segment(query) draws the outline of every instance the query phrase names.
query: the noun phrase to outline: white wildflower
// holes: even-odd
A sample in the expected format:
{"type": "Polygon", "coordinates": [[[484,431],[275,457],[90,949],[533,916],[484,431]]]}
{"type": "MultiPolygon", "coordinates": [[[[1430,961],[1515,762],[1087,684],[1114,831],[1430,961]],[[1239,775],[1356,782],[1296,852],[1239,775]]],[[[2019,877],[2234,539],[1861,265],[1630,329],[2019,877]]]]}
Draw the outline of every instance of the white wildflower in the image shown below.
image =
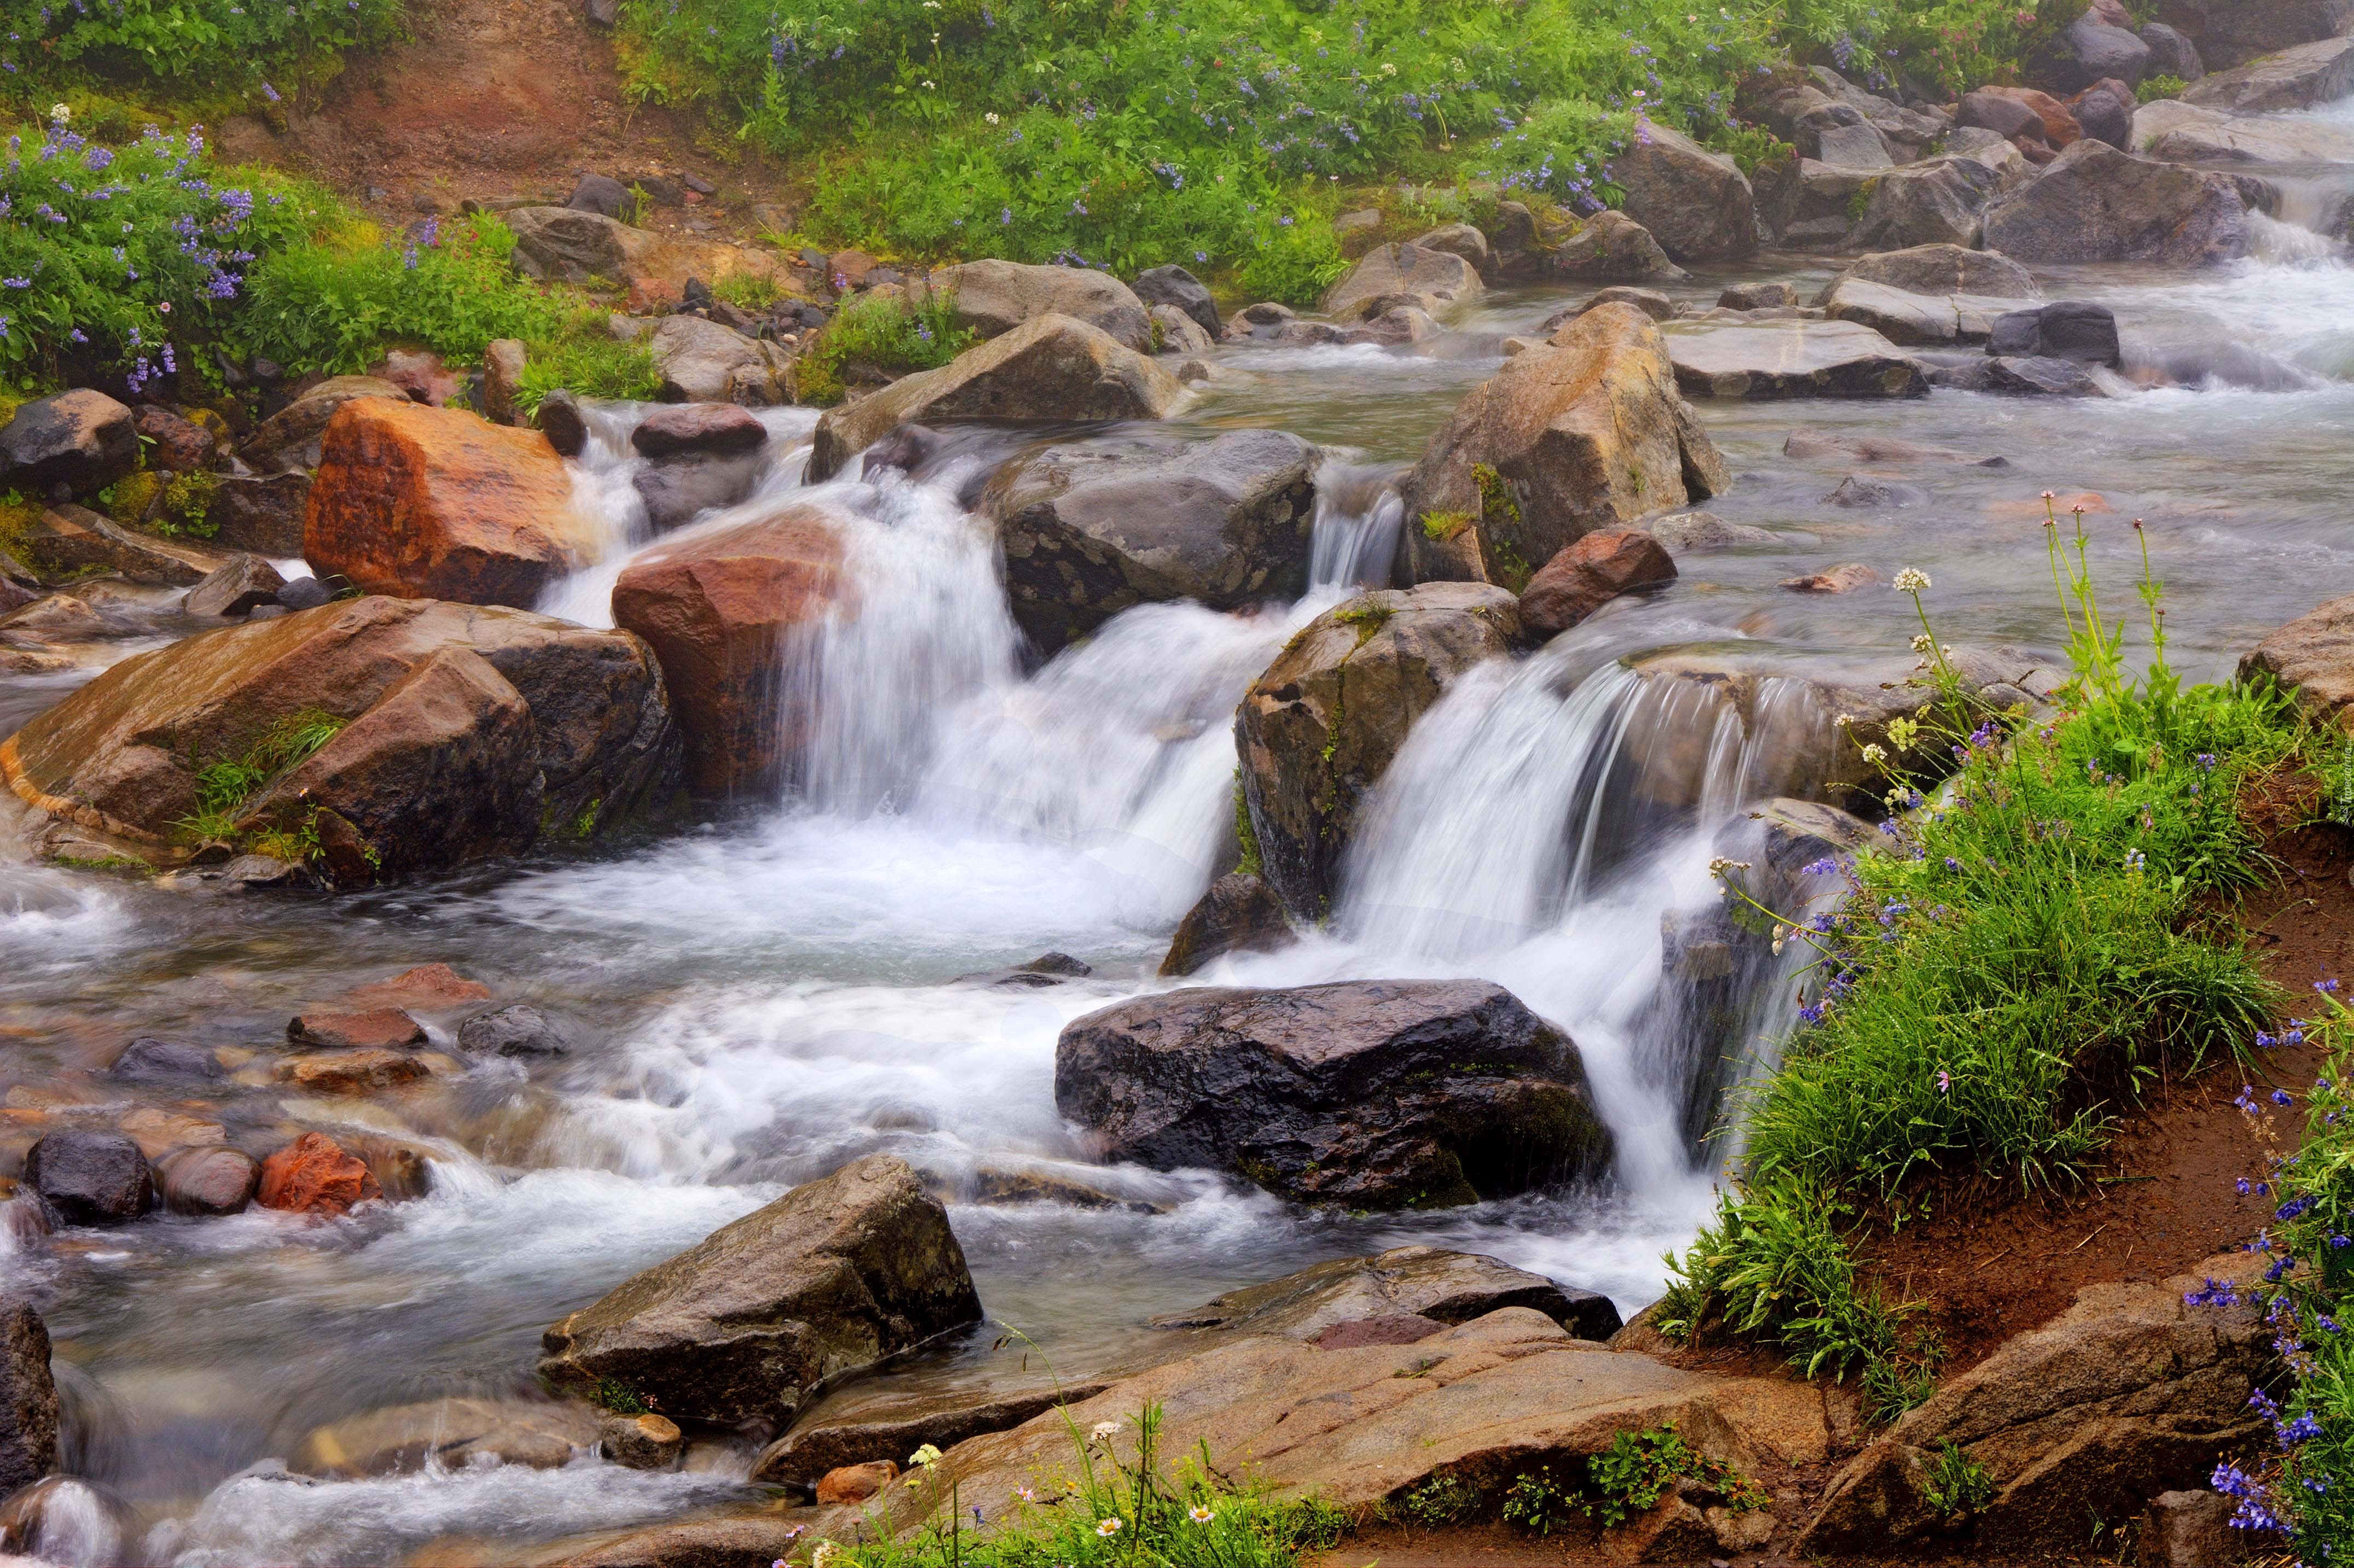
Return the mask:
{"type": "Polygon", "coordinates": [[[1097,1424],[1090,1429],[1089,1441],[1094,1444],[1105,1444],[1121,1429],[1121,1423],[1115,1420],[1107,1420],[1097,1424]]]}
{"type": "Polygon", "coordinates": [[[50,106],[49,116],[53,122],[61,124],[70,121],[71,111],[69,105],[62,101],[50,106]]]}
{"type": "Polygon", "coordinates": [[[995,111],[987,111],[984,116],[985,122],[995,126],[1001,122],[1000,115],[995,111]]]}
{"type": "Polygon", "coordinates": [[[927,1443],[917,1448],[909,1457],[908,1464],[911,1468],[928,1467],[938,1462],[942,1457],[941,1451],[934,1444],[927,1443]]]}
{"type": "Polygon", "coordinates": [[[1861,756],[1866,764],[1878,765],[1886,760],[1887,754],[1883,747],[1876,744],[1866,744],[1861,749],[1861,756]]]}
{"type": "Polygon", "coordinates": [[[1097,1523],[1096,1532],[1100,1537],[1108,1539],[1118,1534],[1122,1528],[1122,1520],[1117,1516],[1109,1516],[1097,1523]]]}
{"type": "Polygon", "coordinates": [[[1914,652],[1925,654],[1931,652],[1934,646],[1933,639],[1925,632],[1913,637],[1910,646],[1914,652]]]}
{"type": "Polygon", "coordinates": [[[1898,591],[1907,593],[1917,593],[1928,590],[1932,585],[1929,576],[1919,569],[1908,567],[1900,570],[1895,576],[1894,586],[1898,591]]]}
{"type": "Polygon", "coordinates": [[[1215,1518],[1214,1510],[1205,1506],[1197,1505],[1188,1509],[1188,1517],[1195,1525],[1206,1525],[1215,1518]]]}

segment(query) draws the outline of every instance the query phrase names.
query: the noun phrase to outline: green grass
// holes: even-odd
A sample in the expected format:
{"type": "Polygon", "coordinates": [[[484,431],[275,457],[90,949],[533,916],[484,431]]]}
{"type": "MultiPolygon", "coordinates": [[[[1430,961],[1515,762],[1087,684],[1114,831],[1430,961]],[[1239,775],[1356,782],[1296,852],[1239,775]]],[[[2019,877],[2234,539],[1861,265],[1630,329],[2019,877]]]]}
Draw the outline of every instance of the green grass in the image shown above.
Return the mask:
{"type": "Polygon", "coordinates": [[[944,366],[977,340],[974,333],[957,324],[952,296],[934,293],[914,306],[895,296],[863,296],[845,302],[797,361],[797,396],[802,403],[827,405],[840,402],[846,394],[843,374],[853,365],[864,365],[896,376],[944,366]]]}
{"type": "Polygon", "coordinates": [[[327,745],[350,722],[321,710],[304,709],[282,717],[255,740],[241,756],[196,766],[198,800],[196,811],[175,824],[187,840],[197,842],[217,842],[247,847],[284,859],[306,862],[317,850],[315,837],[308,836],[308,823],[299,828],[266,827],[250,835],[240,826],[250,800],[278,778],[302,765],[327,745]]]}
{"type": "Polygon", "coordinates": [[[643,343],[616,339],[608,327],[608,313],[594,307],[581,307],[568,313],[548,335],[526,341],[525,368],[518,389],[518,405],[524,418],[533,418],[547,393],[561,387],[585,397],[647,401],[657,397],[662,381],[650,350],[643,343]]]}
{"type": "MultiPolygon", "coordinates": [[[[1885,774],[1893,816],[1864,851],[1810,869],[1841,871],[1852,891],[1836,910],[1744,910],[1745,916],[1812,949],[1799,1027],[1774,1073],[1728,1109],[1746,1145],[1741,1183],[1672,1270],[1661,1329],[1689,1340],[1717,1329],[1778,1345],[1805,1373],[1862,1372],[1869,1403],[1885,1418],[1925,1398],[1938,1352],[1930,1340],[1903,1332],[1910,1304],[1888,1302],[1859,1279],[1852,1251],[1863,1215],[1903,1216],[1932,1192],[1978,1202],[2076,1185],[2147,1087],[2247,1050],[2280,1004],[2231,918],[2231,901],[2269,874],[2239,802],[2250,783],[2295,765],[2312,741],[2290,705],[2270,688],[2182,687],[2165,662],[2161,589],[2144,554],[2137,592],[2149,612],[2149,668],[2127,680],[2122,630],[2100,609],[2082,518],[2070,539],[2053,518],[2050,548],[2075,670],[2048,723],[2017,713],[1971,728],[1960,683],[1922,609],[1922,681],[1937,694],[1926,724],[1892,726],[1893,757],[1875,746],[1863,754],[1885,774]],[[1951,749],[1960,766],[1938,800],[1925,801],[1904,780],[1914,750],[1951,749]]],[[[1897,582],[1921,606],[1929,580],[1909,570],[1897,582]]]]}

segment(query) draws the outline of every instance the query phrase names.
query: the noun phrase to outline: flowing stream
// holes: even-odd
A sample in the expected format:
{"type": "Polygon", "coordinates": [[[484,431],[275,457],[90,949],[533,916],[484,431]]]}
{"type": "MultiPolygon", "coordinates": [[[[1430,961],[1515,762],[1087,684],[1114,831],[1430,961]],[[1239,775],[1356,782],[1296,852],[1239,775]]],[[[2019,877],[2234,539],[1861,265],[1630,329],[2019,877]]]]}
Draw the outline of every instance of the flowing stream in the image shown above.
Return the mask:
{"type": "MultiPolygon", "coordinates": [[[[264,1213],[61,1234],[0,1257],[42,1304],[65,1367],[75,1467],[137,1510],[129,1547],[109,1547],[102,1518],[58,1534],[59,1560],[345,1563],[482,1560],[744,1497],[745,1450],[711,1446],[679,1473],[489,1467],[313,1484],[272,1470],[320,1423],[451,1393],[524,1394],[545,1325],[784,1190],[870,1150],[898,1151],[941,1183],[991,1317],[1033,1336],[1066,1372],[1115,1363],[1144,1318],[1324,1258],[1419,1241],[1479,1250],[1642,1307],[1707,1208],[1721,1150],[1695,1145],[1691,1086],[1712,1070],[1661,995],[1664,927],[1715,903],[1708,862],[1788,727],[1822,722],[1795,693],[1760,699],[1754,722],[1637,680],[1628,655],[1728,641],[1830,662],[1900,652],[1916,627],[1893,591],[1816,599],[1775,585],[1846,560],[1927,570],[1943,636],[2050,651],[2058,641],[2038,492],[2084,493],[2115,611],[2130,609],[2131,517],[2143,517],[2168,592],[2174,662],[2194,678],[2220,678],[2264,632],[2354,583],[2354,269],[2311,230],[2265,222],[2257,259],[2203,275],[2093,267],[2046,273],[2047,294],[2109,302],[2126,327],[2129,375],[2113,399],[2054,402],[1939,392],[1924,402],[1707,404],[1700,411],[1739,481],[1710,511],[1765,533],[1737,548],[1684,554],[1673,586],[1611,607],[1538,652],[1469,675],[1417,726],[1373,801],[1328,927],[1282,953],[1221,960],[1191,983],[1299,984],[1345,977],[1480,976],[1504,984],[1576,1038],[1620,1152],[1611,1181],[1446,1213],[1370,1217],[1300,1211],[1216,1174],[1097,1166],[1053,1104],[1055,1040],[1075,1016],[1150,990],[1172,926],[1231,854],[1234,705],[1295,630],[1362,583],[1383,581],[1402,517],[1385,482],[1568,291],[1497,292],[1419,349],[1226,350],[1182,424],[1288,429],[1327,448],[1308,596],[1235,615],[1180,604],[1136,608],[1048,663],[1028,661],[997,581],[992,533],[956,500],[968,471],[823,485],[819,497],[860,516],[850,563],[865,611],[793,647],[790,682],[818,719],[798,789],[674,835],[328,900],[202,896],[29,863],[15,803],[0,801],[0,1022],[9,1114],[134,1097],[100,1071],[136,1034],[259,1047],[297,1010],[408,967],[440,960],[566,1020],[576,1049],[548,1065],[497,1061],[393,1100],[194,1107],[247,1128],[281,1118],[401,1139],[430,1156],[430,1192],[326,1224],[264,1213]],[[1793,431],[1903,440],[1953,454],[1893,463],[1783,454],[1793,431]],[[1089,976],[1037,991],[959,980],[1055,949],[1087,961],[1089,976]],[[1881,473],[1927,492],[1925,504],[1850,512],[1824,499],[1849,472],[1881,473]],[[1104,1202],[982,1202],[1009,1175],[1066,1183],[1104,1202]]],[[[577,488],[609,529],[610,556],[553,593],[550,612],[606,625],[613,577],[650,536],[625,437],[640,409],[602,408],[577,488]]],[[[79,675],[0,678],[3,733],[104,662],[193,630],[160,595],[129,595],[145,634],[107,645],[79,675]]],[[[779,409],[756,493],[722,521],[796,502],[811,414],[779,409]]],[[[1758,985],[1730,1072],[1752,1073],[1788,1019],[1783,986],[1758,985]]],[[[1734,280],[1829,278],[1821,263],[1775,257],[1677,290],[1702,304],[1734,280]]],[[[985,1364],[982,1333],[940,1375],[985,1364]]],[[[0,1122],[17,1153],[36,1133],[0,1122]]]]}

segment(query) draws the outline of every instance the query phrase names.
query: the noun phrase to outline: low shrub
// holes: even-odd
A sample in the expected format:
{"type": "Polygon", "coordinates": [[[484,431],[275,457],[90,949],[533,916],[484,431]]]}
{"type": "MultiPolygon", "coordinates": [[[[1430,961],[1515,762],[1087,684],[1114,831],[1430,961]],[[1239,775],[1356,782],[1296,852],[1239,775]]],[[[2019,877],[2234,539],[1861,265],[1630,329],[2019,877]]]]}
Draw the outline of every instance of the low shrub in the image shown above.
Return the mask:
{"type": "Polygon", "coordinates": [[[651,401],[660,394],[661,377],[650,350],[642,342],[618,340],[610,330],[608,313],[591,306],[570,312],[549,336],[526,340],[525,369],[516,394],[521,414],[528,420],[549,392],[564,387],[581,397],[614,400],[651,401]]]}
{"type": "Polygon", "coordinates": [[[798,398],[805,404],[838,404],[845,395],[843,371],[859,364],[895,375],[943,366],[977,340],[974,332],[958,325],[952,298],[932,293],[914,306],[896,296],[864,295],[846,302],[804,350],[796,366],[798,398]]]}

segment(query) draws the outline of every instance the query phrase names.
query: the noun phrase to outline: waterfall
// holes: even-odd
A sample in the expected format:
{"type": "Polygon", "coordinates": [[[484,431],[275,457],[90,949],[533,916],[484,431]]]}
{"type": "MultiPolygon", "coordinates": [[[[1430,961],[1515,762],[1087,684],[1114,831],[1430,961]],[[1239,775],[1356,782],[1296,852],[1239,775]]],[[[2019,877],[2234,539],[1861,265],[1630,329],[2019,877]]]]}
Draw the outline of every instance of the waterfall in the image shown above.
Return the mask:
{"type": "Polygon", "coordinates": [[[1318,471],[1310,577],[1312,590],[1389,587],[1405,508],[1394,486],[1399,474],[1394,465],[1371,465],[1327,460],[1318,471]]]}

